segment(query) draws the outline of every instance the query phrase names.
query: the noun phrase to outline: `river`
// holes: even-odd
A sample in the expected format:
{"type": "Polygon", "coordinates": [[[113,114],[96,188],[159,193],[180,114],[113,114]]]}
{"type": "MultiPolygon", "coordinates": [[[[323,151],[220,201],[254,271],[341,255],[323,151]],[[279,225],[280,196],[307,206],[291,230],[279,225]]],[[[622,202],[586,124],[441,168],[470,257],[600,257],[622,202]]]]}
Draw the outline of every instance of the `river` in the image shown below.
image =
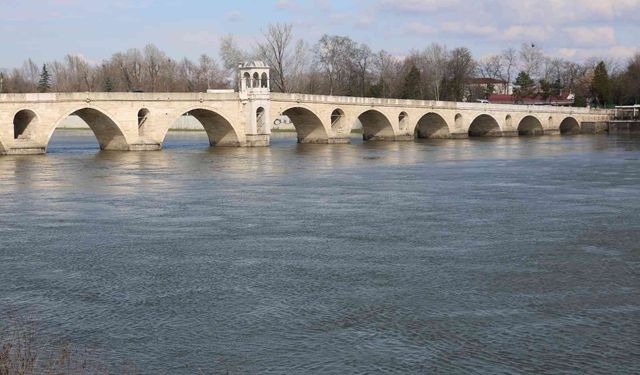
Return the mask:
{"type": "Polygon", "coordinates": [[[637,373],[640,368],[640,138],[597,135],[364,143],[355,136],[351,145],[297,145],[293,134],[275,134],[270,148],[209,148],[203,132],[169,132],[164,151],[155,152],[100,152],[91,131],[57,131],[46,156],[2,156],[0,164],[0,316],[27,315],[34,320],[40,335],[97,351],[106,363],[132,362],[142,374],[227,373],[231,374],[464,373],[571,373],[592,374],[637,373]]]}

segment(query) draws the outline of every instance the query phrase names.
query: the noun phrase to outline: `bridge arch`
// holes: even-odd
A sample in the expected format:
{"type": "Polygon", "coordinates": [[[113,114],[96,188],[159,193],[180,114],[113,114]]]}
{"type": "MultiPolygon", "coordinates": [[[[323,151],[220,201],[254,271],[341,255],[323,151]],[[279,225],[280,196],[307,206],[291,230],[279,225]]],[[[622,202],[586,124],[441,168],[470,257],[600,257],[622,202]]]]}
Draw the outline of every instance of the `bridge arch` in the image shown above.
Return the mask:
{"type": "Polygon", "coordinates": [[[575,118],[571,117],[566,117],[560,124],[559,128],[560,132],[560,134],[565,134],[569,135],[578,134],[581,132],[581,127],[579,123],[575,118]]]}
{"type": "Polygon", "coordinates": [[[450,129],[445,119],[440,115],[434,112],[430,112],[422,116],[419,120],[416,126],[415,131],[417,134],[418,138],[450,138],[450,129]]]}
{"type": "Polygon", "coordinates": [[[541,121],[537,117],[530,115],[526,115],[520,122],[517,129],[519,135],[530,136],[544,135],[544,130],[541,121]]]}
{"type": "Polygon", "coordinates": [[[74,109],[68,112],[57,121],[51,129],[47,136],[46,141],[47,147],[57,127],[68,117],[72,115],[78,116],[87,124],[94,134],[101,150],[114,150],[125,151],[129,150],[129,143],[120,126],[113,118],[110,114],[103,110],[93,106],[83,106],[74,109]]]}
{"type": "Polygon", "coordinates": [[[469,137],[497,137],[502,136],[502,132],[500,127],[498,123],[494,117],[490,115],[486,114],[481,114],[476,116],[469,126],[468,133],[469,137]]]}
{"type": "Polygon", "coordinates": [[[210,146],[240,146],[240,138],[237,131],[227,117],[215,110],[201,106],[196,106],[182,110],[178,116],[176,116],[173,122],[167,124],[167,128],[164,130],[163,143],[169,128],[181,117],[186,115],[191,116],[197,120],[203,127],[207,135],[210,146]]]}
{"type": "Polygon", "coordinates": [[[386,115],[379,111],[374,109],[370,109],[364,111],[357,116],[357,119],[362,123],[363,133],[363,140],[395,140],[395,132],[391,122],[386,115]]]}
{"type": "Polygon", "coordinates": [[[320,117],[312,110],[303,106],[297,105],[288,108],[281,112],[282,114],[287,116],[292,122],[296,131],[298,143],[328,143],[328,132],[320,117]]]}
{"type": "Polygon", "coordinates": [[[37,126],[39,119],[38,115],[33,111],[29,109],[21,109],[14,114],[13,119],[14,139],[31,139],[32,137],[33,128],[37,126]]]}

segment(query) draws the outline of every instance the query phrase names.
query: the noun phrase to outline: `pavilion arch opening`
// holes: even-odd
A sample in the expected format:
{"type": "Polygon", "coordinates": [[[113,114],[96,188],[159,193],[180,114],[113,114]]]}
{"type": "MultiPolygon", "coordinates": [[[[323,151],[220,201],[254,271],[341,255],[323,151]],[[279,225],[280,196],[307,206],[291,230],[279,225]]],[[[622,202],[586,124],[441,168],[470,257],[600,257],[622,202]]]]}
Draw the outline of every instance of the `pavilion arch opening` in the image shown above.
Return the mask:
{"type": "Polygon", "coordinates": [[[261,88],[267,88],[269,87],[268,82],[268,77],[266,73],[262,73],[261,78],[261,88]]]}
{"type": "Polygon", "coordinates": [[[421,117],[416,126],[415,133],[418,138],[450,138],[450,130],[448,125],[443,117],[436,113],[428,113],[421,117]]]}
{"type": "Polygon", "coordinates": [[[264,134],[266,131],[266,119],[265,110],[263,107],[259,107],[256,111],[256,121],[257,133],[260,134],[264,134]]]}
{"type": "Polygon", "coordinates": [[[399,114],[398,119],[399,129],[401,130],[405,130],[408,128],[409,124],[409,117],[407,113],[403,111],[399,114]]]}
{"type": "Polygon", "coordinates": [[[315,113],[308,109],[301,107],[292,107],[282,112],[282,114],[288,117],[291,121],[296,131],[298,143],[328,143],[328,136],[321,120],[315,113]]]}
{"type": "Polygon", "coordinates": [[[258,88],[260,85],[260,77],[258,73],[256,71],[253,75],[252,86],[254,88],[258,88]]]}
{"type": "Polygon", "coordinates": [[[483,114],[476,117],[472,122],[469,128],[468,133],[469,137],[497,137],[502,136],[502,132],[498,123],[491,115],[483,114]]]}
{"type": "Polygon", "coordinates": [[[150,116],[150,112],[147,108],[143,108],[138,111],[137,115],[138,127],[138,135],[141,136],[144,134],[144,127],[148,120],[149,114],[150,116]]]}
{"type": "Polygon", "coordinates": [[[362,113],[358,118],[362,125],[363,136],[363,140],[395,140],[395,134],[392,125],[386,116],[380,112],[375,110],[369,110],[362,113]]]}
{"type": "Polygon", "coordinates": [[[576,119],[572,117],[566,117],[561,123],[559,129],[561,134],[569,135],[580,134],[581,130],[580,125],[576,119]]]}
{"type": "Polygon", "coordinates": [[[245,88],[251,88],[251,75],[247,72],[245,72],[243,76],[244,84],[245,88]]]}
{"type": "Polygon", "coordinates": [[[518,126],[518,134],[522,136],[536,136],[543,135],[544,133],[543,127],[540,121],[536,117],[532,116],[525,116],[520,122],[518,126]]]}
{"type": "Polygon", "coordinates": [[[35,127],[38,121],[38,117],[33,111],[25,109],[19,111],[15,114],[13,119],[14,139],[31,139],[33,127],[35,127]]]}
{"type": "Polygon", "coordinates": [[[240,146],[240,140],[235,129],[227,119],[218,113],[208,109],[199,108],[188,111],[175,120],[176,122],[183,118],[195,120],[202,125],[207,135],[208,141],[210,146],[227,146],[231,147],[240,146]]]}
{"type": "Polygon", "coordinates": [[[347,123],[345,114],[343,110],[337,107],[331,114],[331,126],[332,130],[336,133],[344,133],[350,131],[349,127],[347,123]]]}

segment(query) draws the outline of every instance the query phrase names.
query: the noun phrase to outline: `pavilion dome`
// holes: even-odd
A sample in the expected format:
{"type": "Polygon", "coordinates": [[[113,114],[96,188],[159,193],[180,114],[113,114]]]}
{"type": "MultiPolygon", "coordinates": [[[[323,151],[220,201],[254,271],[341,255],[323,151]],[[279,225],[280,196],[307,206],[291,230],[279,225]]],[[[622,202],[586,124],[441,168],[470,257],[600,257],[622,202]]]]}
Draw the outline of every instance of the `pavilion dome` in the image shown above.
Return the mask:
{"type": "Polygon", "coordinates": [[[251,61],[246,61],[239,64],[239,68],[243,69],[244,68],[270,68],[263,61],[255,60],[251,61]]]}

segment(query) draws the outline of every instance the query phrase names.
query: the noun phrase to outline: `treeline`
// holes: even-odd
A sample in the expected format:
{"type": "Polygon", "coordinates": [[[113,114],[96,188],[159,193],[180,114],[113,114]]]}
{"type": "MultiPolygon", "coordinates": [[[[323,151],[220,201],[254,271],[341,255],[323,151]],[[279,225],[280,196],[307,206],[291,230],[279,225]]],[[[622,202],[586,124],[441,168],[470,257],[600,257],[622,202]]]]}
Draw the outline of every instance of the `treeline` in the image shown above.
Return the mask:
{"type": "Polygon", "coordinates": [[[29,58],[21,67],[9,71],[0,69],[0,92],[73,91],[120,91],[200,92],[212,88],[235,88],[235,68],[240,61],[261,59],[271,67],[271,86],[273,91],[319,94],[437,100],[474,100],[495,93],[510,92],[513,83],[515,97],[540,96],[544,98],[573,94],[578,105],[605,105],[638,103],[640,99],[640,53],[623,63],[611,60],[592,58],[583,63],[547,56],[539,46],[524,43],[519,49],[509,48],[497,55],[476,59],[466,47],[449,48],[445,45],[433,43],[421,50],[410,50],[406,56],[399,58],[385,51],[372,51],[370,47],[344,36],[325,35],[313,45],[294,38],[291,25],[275,24],[268,27],[261,40],[245,49],[239,47],[231,35],[221,39],[219,52],[220,64],[212,56],[202,55],[196,62],[188,59],[175,60],[153,45],[117,53],[97,65],[90,63],[80,56],[68,55],[63,60],[37,64],[29,58]],[[473,78],[491,78],[505,83],[473,86],[473,78]]]}

